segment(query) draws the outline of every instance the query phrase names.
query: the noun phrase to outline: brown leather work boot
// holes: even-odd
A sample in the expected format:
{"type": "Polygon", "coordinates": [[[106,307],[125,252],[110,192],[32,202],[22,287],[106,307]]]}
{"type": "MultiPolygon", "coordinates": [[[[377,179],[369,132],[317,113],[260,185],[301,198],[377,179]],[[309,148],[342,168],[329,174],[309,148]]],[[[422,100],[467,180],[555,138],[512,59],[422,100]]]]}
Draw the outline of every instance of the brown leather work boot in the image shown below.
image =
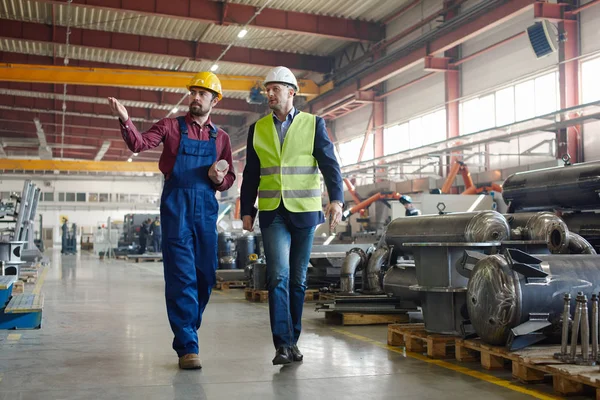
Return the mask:
{"type": "Polygon", "coordinates": [[[181,357],[179,357],[179,368],[184,369],[202,369],[201,362],[199,355],[191,353],[185,355],[181,357]]]}

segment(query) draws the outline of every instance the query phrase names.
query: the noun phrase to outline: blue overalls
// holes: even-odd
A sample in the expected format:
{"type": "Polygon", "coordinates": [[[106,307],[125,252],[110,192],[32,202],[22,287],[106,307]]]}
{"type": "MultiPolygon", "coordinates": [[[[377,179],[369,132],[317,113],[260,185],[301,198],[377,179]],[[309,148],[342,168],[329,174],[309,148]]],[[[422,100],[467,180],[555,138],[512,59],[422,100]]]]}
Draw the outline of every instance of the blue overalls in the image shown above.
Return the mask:
{"type": "Polygon", "coordinates": [[[209,300],[212,288],[216,281],[217,257],[217,234],[216,223],[218,212],[218,205],[215,195],[215,190],[208,176],[209,168],[217,159],[216,143],[217,129],[211,128],[210,139],[206,141],[189,139],[187,126],[184,117],[178,117],[181,138],[174,168],[169,178],[165,182],[161,200],[160,212],[162,224],[162,244],[164,268],[166,304],[169,321],[174,335],[173,347],[179,357],[192,353],[199,353],[197,331],[201,324],[203,312],[209,300]]]}

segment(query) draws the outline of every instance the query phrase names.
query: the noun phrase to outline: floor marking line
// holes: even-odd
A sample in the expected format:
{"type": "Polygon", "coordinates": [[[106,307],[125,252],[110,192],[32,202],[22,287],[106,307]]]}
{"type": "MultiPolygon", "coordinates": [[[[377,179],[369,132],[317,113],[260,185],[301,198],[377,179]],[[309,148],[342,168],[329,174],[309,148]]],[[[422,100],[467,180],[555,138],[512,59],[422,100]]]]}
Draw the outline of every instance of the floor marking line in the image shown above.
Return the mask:
{"type": "Polygon", "coordinates": [[[555,400],[564,399],[564,397],[555,396],[538,391],[533,389],[529,389],[519,386],[512,382],[504,379],[465,367],[460,366],[441,360],[431,359],[426,356],[417,353],[407,352],[397,347],[390,346],[367,337],[355,334],[340,328],[329,328],[333,331],[338,333],[360,341],[372,344],[383,349],[426,362],[444,368],[482,380],[520,393],[528,395],[541,400],[555,400]]]}
{"type": "Polygon", "coordinates": [[[43,286],[48,270],[49,269],[45,266],[44,266],[40,277],[39,278],[36,283],[32,293],[35,294],[40,294],[42,286],[43,286]]]}
{"type": "Polygon", "coordinates": [[[7,336],[7,340],[15,342],[15,341],[19,341],[22,335],[20,334],[8,334],[7,336]]]}

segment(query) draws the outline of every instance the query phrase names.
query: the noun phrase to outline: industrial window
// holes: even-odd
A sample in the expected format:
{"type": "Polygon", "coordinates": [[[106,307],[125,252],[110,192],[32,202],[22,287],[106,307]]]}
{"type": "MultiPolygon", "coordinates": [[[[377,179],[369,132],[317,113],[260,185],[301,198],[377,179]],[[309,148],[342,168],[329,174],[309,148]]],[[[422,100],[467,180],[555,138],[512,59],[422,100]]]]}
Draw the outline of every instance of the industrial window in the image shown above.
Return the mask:
{"type": "Polygon", "coordinates": [[[52,192],[44,192],[42,197],[43,199],[43,201],[51,202],[54,201],[54,193],[52,192]]]}
{"type": "Polygon", "coordinates": [[[499,126],[507,125],[515,122],[515,97],[514,93],[515,91],[513,86],[509,87],[496,92],[495,100],[496,106],[496,125],[499,126]]]}
{"type": "Polygon", "coordinates": [[[600,76],[597,71],[600,71],[600,57],[583,62],[581,63],[582,93],[582,99],[583,103],[589,103],[591,102],[600,101],[600,76]]]}
{"type": "Polygon", "coordinates": [[[391,126],[384,129],[384,155],[394,154],[411,149],[442,141],[446,139],[446,109],[441,109],[434,112],[413,119],[405,123],[391,126]]]}
{"type": "Polygon", "coordinates": [[[63,192],[59,192],[59,202],[64,202],[65,200],[65,193],[63,192]]]}
{"type": "Polygon", "coordinates": [[[361,147],[364,140],[362,136],[340,144],[339,148],[341,161],[342,165],[349,165],[354,164],[357,162],[361,147]]]}
{"type": "Polygon", "coordinates": [[[88,201],[91,202],[98,202],[98,194],[96,193],[89,193],[88,197],[88,201]]]}
{"type": "Polygon", "coordinates": [[[409,136],[409,126],[408,122],[403,124],[395,125],[384,129],[384,155],[394,154],[410,149],[409,136]]]}
{"type": "Polygon", "coordinates": [[[129,198],[129,194],[125,194],[121,193],[119,194],[118,195],[118,202],[123,203],[124,203],[128,202],[129,198]]]}
{"type": "Polygon", "coordinates": [[[74,202],[76,197],[75,194],[76,193],[66,193],[66,201],[69,202],[74,202]]]}
{"type": "Polygon", "coordinates": [[[76,201],[79,202],[85,202],[86,200],[86,193],[77,193],[76,196],[76,201]]]}
{"type": "Polygon", "coordinates": [[[109,202],[110,198],[110,195],[107,193],[100,193],[99,196],[99,202],[109,202]]]}
{"type": "Polygon", "coordinates": [[[485,95],[461,102],[460,107],[461,134],[469,134],[487,129],[533,118],[542,115],[551,113],[559,109],[558,72],[552,72],[519,83],[485,95]]]}

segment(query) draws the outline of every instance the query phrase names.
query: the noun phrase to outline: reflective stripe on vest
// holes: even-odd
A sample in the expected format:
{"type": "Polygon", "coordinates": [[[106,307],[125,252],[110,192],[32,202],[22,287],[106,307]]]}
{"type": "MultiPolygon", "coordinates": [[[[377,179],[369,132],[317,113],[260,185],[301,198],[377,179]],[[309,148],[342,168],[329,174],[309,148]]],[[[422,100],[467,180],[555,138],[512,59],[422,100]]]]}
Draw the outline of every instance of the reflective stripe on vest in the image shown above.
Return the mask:
{"type": "Polygon", "coordinates": [[[295,117],[287,132],[282,147],[271,114],[260,119],[255,126],[253,145],[260,162],[261,174],[259,188],[258,208],[262,211],[274,210],[278,208],[282,199],[287,210],[295,212],[322,211],[320,175],[316,159],[312,156],[314,144],[316,124],[316,116],[306,113],[300,112],[295,117]]]}

